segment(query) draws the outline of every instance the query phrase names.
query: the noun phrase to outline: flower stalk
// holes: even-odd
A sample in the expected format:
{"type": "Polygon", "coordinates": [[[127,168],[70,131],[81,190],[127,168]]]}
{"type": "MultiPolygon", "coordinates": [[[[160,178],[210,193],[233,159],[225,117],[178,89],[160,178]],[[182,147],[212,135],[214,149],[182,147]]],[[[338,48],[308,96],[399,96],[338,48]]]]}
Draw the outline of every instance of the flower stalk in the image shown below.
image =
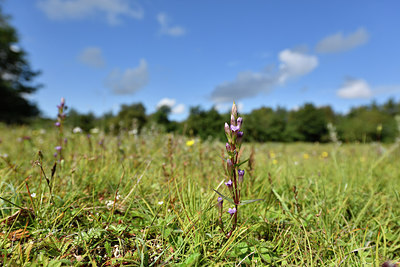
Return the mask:
{"type": "Polygon", "coordinates": [[[67,106],[65,104],[65,99],[61,98],[60,104],[56,106],[58,110],[57,121],[54,125],[58,128],[59,132],[58,145],[55,149],[56,151],[54,154],[55,157],[59,156],[59,157],[60,162],[63,158],[62,150],[65,145],[66,147],[67,141],[66,137],[64,140],[63,135],[63,131],[64,121],[66,116],[65,111],[67,110],[67,106]]]}
{"type": "Polygon", "coordinates": [[[235,103],[233,103],[231,112],[230,121],[230,125],[225,122],[224,129],[227,138],[227,142],[225,146],[227,151],[226,168],[226,180],[225,184],[227,187],[233,201],[234,207],[227,210],[231,217],[232,223],[232,227],[229,232],[225,233],[224,226],[222,220],[222,203],[223,199],[219,196],[217,205],[219,210],[219,223],[222,230],[228,238],[232,235],[232,232],[237,228],[238,215],[240,200],[240,191],[242,183],[244,179],[244,170],[239,169],[239,153],[244,133],[241,130],[243,121],[243,117],[238,117],[237,108],[235,103]]]}

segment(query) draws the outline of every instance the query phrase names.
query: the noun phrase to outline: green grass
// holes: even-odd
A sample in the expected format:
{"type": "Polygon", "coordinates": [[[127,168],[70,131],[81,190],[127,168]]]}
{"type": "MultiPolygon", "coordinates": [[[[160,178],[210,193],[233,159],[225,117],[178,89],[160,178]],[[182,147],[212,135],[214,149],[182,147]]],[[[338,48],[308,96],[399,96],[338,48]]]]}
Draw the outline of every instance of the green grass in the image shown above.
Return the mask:
{"type": "MultiPolygon", "coordinates": [[[[100,135],[92,135],[90,143],[86,135],[67,133],[68,143],[63,152],[65,159],[57,164],[55,174],[51,178],[51,170],[56,160],[53,156],[58,136],[56,131],[50,130],[44,133],[27,128],[7,128],[3,126],[0,130],[0,197],[1,216],[0,261],[4,265],[42,265],[46,266],[81,265],[180,266],[266,266],[378,266],[387,260],[400,261],[400,148],[395,144],[383,146],[379,144],[346,144],[339,147],[333,144],[245,144],[242,159],[248,158],[254,147],[254,157],[252,170],[245,164],[246,173],[242,193],[244,199],[265,199],[262,201],[242,206],[239,210],[239,226],[228,240],[218,227],[217,196],[213,189],[228,194],[224,184],[223,154],[225,147],[222,143],[196,141],[193,146],[186,146],[187,138],[148,132],[140,136],[104,136],[104,148],[99,145],[100,135]],[[50,182],[50,189],[38,164],[38,150],[43,152],[43,169],[50,182]],[[30,136],[31,140],[17,140],[24,136],[30,136]]],[[[229,226],[229,214],[224,212],[224,223],[229,226]]],[[[224,210],[232,207],[225,201],[224,210]]]]}

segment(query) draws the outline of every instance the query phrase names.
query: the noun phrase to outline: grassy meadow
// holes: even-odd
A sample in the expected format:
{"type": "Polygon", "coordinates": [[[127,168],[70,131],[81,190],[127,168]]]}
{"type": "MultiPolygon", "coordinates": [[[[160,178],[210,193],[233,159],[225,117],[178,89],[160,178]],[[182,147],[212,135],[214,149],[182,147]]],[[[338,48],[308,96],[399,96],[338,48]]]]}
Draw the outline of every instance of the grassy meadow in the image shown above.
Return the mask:
{"type": "MultiPolygon", "coordinates": [[[[35,130],[28,127],[12,127],[0,126],[0,219],[0,263],[10,266],[88,266],[274,266],[378,266],[387,260],[400,261],[400,143],[384,145],[378,143],[366,144],[350,144],[272,143],[260,144],[243,142],[242,160],[250,158],[244,165],[245,173],[242,192],[243,199],[264,199],[258,202],[240,206],[238,214],[238,227],[228,240],[218,226],[217,195],[212,189],[228,194],[225,184],[225,144],[159,133],[155,131],[145,131],[139,135],[122,134],[118,137],[95,133],[90,136],[64,128],[67,143],[63,145],[61,161],[53,156],[60,141],[57,129],[35,130]]],[[[231,217],[226,211],[232,206],[225,200],[223,220],[229,226],[231,217]]]]}

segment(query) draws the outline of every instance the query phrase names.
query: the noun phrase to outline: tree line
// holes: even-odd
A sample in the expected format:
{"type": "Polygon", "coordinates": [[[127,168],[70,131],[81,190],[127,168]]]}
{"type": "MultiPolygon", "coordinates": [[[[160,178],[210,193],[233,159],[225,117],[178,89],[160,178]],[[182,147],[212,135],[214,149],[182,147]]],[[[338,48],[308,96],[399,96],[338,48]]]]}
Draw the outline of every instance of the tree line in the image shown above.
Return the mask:
{"type": "MultiPolygon", "coordinates": [[[[244,118],[243,129],[246,141],[263,142],[294,142],[298,141],[307,142],[327,142],[331,141],[328,123],[332,124],[336,129],[337,138],[343,142],[369,142],[374,141],[393,142],[400,134],[399,130],[400,116],[400,102],[390,99],[383,104],[379,105],[374,102],[370,104],[353,108],[346,114],[337,113],[329,106],[318,107],[311,103],[307,103],[295,110],[288,110],[282,107],[275,108],[265,107],[257,108],[246,114],[239,114],[244,118]]],[[[223,126],[229,114],[219,113],[214,106],[207,110],[199,106],[191,107],[188,118],[181,122],[171,121],[169,117],[171,110],[168,106],[163,106],[153,113],[147,116],[145,106],[141,103],[136,103],[129,105],[122,105],[120,110],[117,114],[107,113],[100,117],[96,117],[93,113],[82,114],[73,109],[68,114],[66,123],[71,127],[78,127],[87,132],[96,127],[101,129],[108,133],[117,134],[124,132],[139,134],[145,129],[156,129],[163,132],[170,132],[190,136],[197,136],[203,139],[215,139],[224,140],[223,126]]]]}

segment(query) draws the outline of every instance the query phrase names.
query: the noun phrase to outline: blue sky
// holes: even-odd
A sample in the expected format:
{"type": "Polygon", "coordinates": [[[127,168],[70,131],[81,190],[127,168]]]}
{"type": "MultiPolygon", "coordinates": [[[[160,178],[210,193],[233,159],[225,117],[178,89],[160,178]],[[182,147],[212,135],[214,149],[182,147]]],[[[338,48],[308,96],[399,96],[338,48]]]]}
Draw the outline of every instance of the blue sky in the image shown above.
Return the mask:
{"type": "Polygon", "coordinates": [[[296,108],[309,101],[317,105],[331,105],[337,112],[346,112],[353,106],[370,103],[374,99],[380,104],[390,97],[400,101],[400,15],[400,1],[239,1],[225,0],[219,1],[99,0],[5,0],[2,11],[12,16],[11,24],[17,28],[21,39],[20,46],[27,51],[33,68],[41,70],[43,74],[36,80],[45,86],[32,97],[46,116],[56,116],[56,106],[61,97],[65,97],[68,105],[82,112],[92,111],[98,115],[110,111],[117,112],[120,105],[141,102],[145,105],[148,113],[153,112],[161,104],[170,105],[173,111],[171,118],[179,120],[186,118],[191,106],[200,105],[207,109],[214,105],[221,111],[226,111],[234,100],[239,104],[239,112],[247,112],[262,106],[296,108]]]}

